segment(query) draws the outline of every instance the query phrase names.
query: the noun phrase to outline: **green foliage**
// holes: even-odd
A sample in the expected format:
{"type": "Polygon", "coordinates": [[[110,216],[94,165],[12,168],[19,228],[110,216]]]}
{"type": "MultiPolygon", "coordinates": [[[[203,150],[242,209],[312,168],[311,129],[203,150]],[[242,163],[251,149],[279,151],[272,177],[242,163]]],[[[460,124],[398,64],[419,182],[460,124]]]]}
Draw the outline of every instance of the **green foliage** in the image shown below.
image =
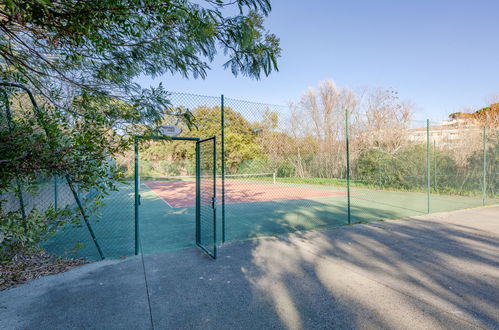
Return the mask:
{"type": "MultiPolygon", "coordinates": [[[[499,194],[499,131],[490,130],[488,137],[486,163],[486,196],[493,198],[497,198],[499,194]]],[[[484,155],[482,151],[477,151],[472,154],[468,160],[468,166],[466,167],[466,171],[460,171],[458,174],[463,178],[457,188],[462,191],[467,191],[472,190],[481,192],[483,188],[482,178],[483,174],[484,155]]]]}
{"type": "Polygon", "coordinates": [[[72,220],[71,219],[71,211],[67,208],[55,211],[52,207],[42,212],[42,211],[35,209],[30,212],[26,218],[21,218],[17,212],[4,212],[0,218],[0,261],[8,261],[17,254],[22,253],[30,253],[38,251],[41,243],[53,234],[57,228],[72,220]]]}
{"type": "MultiPolygon", "coordinates": [[[[261,149],[256,139],[257,137],[253,130],[253,125],[239,113],[228,107],[225,107],[225,146],[226,166],[228,173],[239,173],[238,168],[244,161],[260,157],[262,157],[261,149]]],[[[173,168],[175,167],[163,168],[168,171],[161,174],[165,175],[193,174],[195,157],[195,150],[192,144],[181,141],[145,141],[141,147],[140,154],[141,160],[148,161],[156,161],[167,160],[185,168],[173,168]]],[[[186,124],[180,124],[184,130],[181,136],[204,138],[214,136],[221,142],[220,107],[205,107],[201,106],[192,110],[192,113],[195,118],[198,129],[189,130],[186,124]]],[[[157,165],[154,171],[151,167],[149,174],[158,173],[158,169],[162,167],[157,165]]],[[[147,175],[147,164],[141,168],[142,175],[147,175]]],[[[218,157],[218,163],[217,167],[221,169],[221,157],[218,157]]]]}
{"type": "Polygon", "coordinates": [[[399,189],[423,189],[425,186],[426,162],[425,164],[426,154],[426,148],[422,145],[416,145],[403,148],[393,154],[380,149],[369,149],[362,152],[353,167],[353,179],[376,183],[378,186],[399,189]]]}
{"type": "Polygon", "coordinates": [[[136,107],[145,115],[153,115],[160,119],[168,105],[167,93],[160,87],[142,90],[133,80],[142,75],[155,77],[167,73],[178,73],[183,76],[206,77],[209,64],[220,49],[227,59],[224,66],[234,73],[258,78],[263,74],[268,75],[277,68],[277,59],[280,53],[278,38],[264,29],[263,20],[272,9],[268,0],[206,1],[174,0],[170,1],[152,0],[145,1],[133,0],[86,0],[82,1],[62,0],[11,0],[2,6],[0,21],[3,33],[0,37],[1,74],[6,81],[15,81],[28,85],[49,102],[60,100],[57,104],[71,107],[67,103],[68,95],[80,95],[84,93],[117,97],[136,107]],[[227,15],[232,6],[237,8],[234,15],[227,15]]]}
{"type": "MultiPolygon", "coordinates": [[[[0,12],[0,82],[2,107],[0,114],[0,194],[16,190],[16,182],[25,187],[36,181],[37,176],[57,175],[74,183],[81,191],[95,191],[94,206],[98,206],[100,199],[123,177],[111,160],[124,153],[130,146],[130,136],[150,131],[162,122],[174,117],[182,120],[188,129],[194,127],[192,114],[186,109],[172,107],[167,93],[162,86],[143,89],[134,80],[143,75],[154,77],[167,73],[204,78],[215,55],[221,50],[228,60],[224,65],[236,75],[240,73],[257,79],[276,70],[280,51],[278,38],[264,29],[263,20],[271,9],[268,0],[208,1],[110,0],[106,1],[90,0],[79,1],[65,0],[11,0],[4,3],[0,12]],[[234,5],[238,11],[232,16],[226,15],[234,5]]],[[[0,217],[5,221],[2,234],[26,247],[37,242],[43,227],[49,231],[56,227],[44,227],[44,223],[53,217],[49,211],[30,212],[28,219],[21,219],[20,213],[9,213],[0,206],[0,217]],[[25,222],[31,225],[20,228],[18,233],[16,227],[25,222]]],[[[216,120],[199,110],[200,121],[215,130],[216,120]]],[[[191,151],[179,146],[175,152],[180,162],[185,161],[191,151]]],[[[258,150],[252,145],[241,151],[244,159],[258,150]]],[[[239,136],[231,136],[233,143],[247,142],[239,136]]],[[[161,150],[151,150],[150,157],[161,157],[161,150]]],[[[236,147],[229,147],[230,152],[240,157],[236,147]]]]}
{"type": "MultiPolygon", "coordinates": [[[[168,161],[162,160],[152,161],[140,160],[140,174],[142,178],[164,178],[170,176],[183,176],[188,175],[192,176],[195,175],[195,163],[191,161],[187,160],[181,161],[168,161]]],[[[133,177],[133,168],[129,169],[128,176],[133,177]]]]}
{"type": "MultiPolygon", "coordinates": [[[[379,149],[369,149],[362,152],[354,163],[352,169],[352,177],[365,183],[383,189],[392,189],[414,191],[427,191],[427,176],[426,149],[425,145],[403,147],[393,154],[379,149]]],[[[482,195],[483,183],[483,151],[479,150],[473,153],[463,165],[459,166],[453,156],[453,151],[439,148],[432,148],[430,152],[430,186],[432,193],[443,194],[452,194],[472,196],[482,195]]],[[[486,176],[488,180],[487,187],[487,196],[494,197],[499,189],[495,173],[498,163],[499,143],[492,143],[487,152],[489,157],[486,176]]]]}
{"type": "MultiPolygon", "coordinates": [[[[125,112],[130,108],[119,106],[102,107],[99,112],[90,111],[87,106],[75,107],[81,114],[80,119],[69,122],[63,114],[47,103],[42,107],[27,101],[28,107],[21,103],[26,95],[15,93],[11,99],[4,99],[0,127],[0,196],[7,196],[20,188],[26,193],[37,195],[37,183],[40,177],[50,177],[54,175],[70,180],[81,192],[93,191],[95,196],[86,204],[88,213],[95,209],[109,189],[114,189],[114,185],[120,179],[120,175],[108,160],[109,155],[118,153],[129,144],[128,138],[119,135],[111,128],[116,117],[116,109],[123,108],[125,112]]],[[[32,252],[39,248],[39,243],[56,231],[59,226],[78,218],[79,211],[66,209],[57,211],[50,208],[28,210],[26,217],[20,212],[7,209],[0,203],[1,240],[0,247],[4,259],[10,258],[13,254],[21,252],[32,252]]]]}
{"type": "Polygon", "coordinates": [[[249,159],[242,162],[238,167],[237,174],[264,173],[275,173],[278,177],[282,178],[287,177],[291,177],[295,176],[295,169],[292,163],[289,159],[285,158],[275,158],[265,157],[263,158],[249,159]]]}
{"type": "MultiPolygon", "coordinates": [[[[26,185],[36,181],[36,177],[40,175],[52,176],[56,174],[62,177],[68,176],[82,188],[100,188],[104,182],[109,189],[115,180],[119,178],[112,165],[107,160],[109,156],[120,152],[129,145],[130,141],[126,136],[119,136],[113,128],[114,115],[109,114],[116,114],[116,107],[101,107],[97,113],[85,107],[77,107],[83,118],[71,122],[67,121],[65,116],[49,105],[42,108],[37,107],[13,109],[12,118],[10,125],[5,121],[0,122],[0,161],[2,165],[0,172],[0,193],[10,190],[14,180],[18,180],[26,185]]],[[[23,96],[15,93],[13,98],[23,96]]]]}

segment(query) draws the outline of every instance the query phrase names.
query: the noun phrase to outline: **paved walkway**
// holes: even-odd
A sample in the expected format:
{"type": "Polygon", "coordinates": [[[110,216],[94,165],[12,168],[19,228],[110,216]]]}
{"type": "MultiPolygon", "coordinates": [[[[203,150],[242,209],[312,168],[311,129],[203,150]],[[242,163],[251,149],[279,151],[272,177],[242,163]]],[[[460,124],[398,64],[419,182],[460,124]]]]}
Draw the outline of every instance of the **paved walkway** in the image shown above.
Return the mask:
{"type": "Polygon", "coordinates": [[[358,225],[317,232],[303,232],[277,238],[269,238],[229,244],[220,249],[220,260],[212,261],[196,248],[181,251],[115,261],[99,262],[79,267],[68,272],[35,280],[23,286],[0,292],[0,329],[60,329],[83,328],[116,329],[257,329],[384,328],[437,329],[499,328],[499,206],[495,206],[400,220],[358,225]]]}

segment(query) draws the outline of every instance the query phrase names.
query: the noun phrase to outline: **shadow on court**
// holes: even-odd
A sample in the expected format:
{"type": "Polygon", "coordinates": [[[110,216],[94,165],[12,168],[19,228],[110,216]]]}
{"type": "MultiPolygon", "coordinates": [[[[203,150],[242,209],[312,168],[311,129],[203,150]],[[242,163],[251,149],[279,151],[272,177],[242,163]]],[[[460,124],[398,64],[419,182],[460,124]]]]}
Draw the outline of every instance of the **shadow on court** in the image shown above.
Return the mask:
{"type": "Polygon", "coordinates": [[[298,329],[333,328],[441,328],[464,329],[499,327],[499,221],[499,206],[495,206],[396,220],[349,226],[329,230],[304,232],[227,244],[220,251],[220,258],[215,262],[195,248],[172,252],[130,258],[122,261],[105,261],[83,266],[65,273],[36,280],[20,287],[0,292],[0,318],[6,328],[146,328],[169,329],[187,328],[224,329],[246,328],[255,329],[279,328],[298,329]]]}

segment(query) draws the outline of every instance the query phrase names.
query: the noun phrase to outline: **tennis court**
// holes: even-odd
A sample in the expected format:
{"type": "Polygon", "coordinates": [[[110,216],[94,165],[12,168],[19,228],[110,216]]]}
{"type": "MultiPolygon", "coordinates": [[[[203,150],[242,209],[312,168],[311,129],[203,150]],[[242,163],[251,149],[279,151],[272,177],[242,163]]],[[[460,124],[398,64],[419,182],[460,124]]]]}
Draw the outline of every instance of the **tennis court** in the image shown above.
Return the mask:
{"type": "MultiPolygon", "coordinates": [[[[227,176],[225,183],[225,207],[226,241],[245,240],[260,236],[277,235],[290,232],[330,228],[348,224],[347,203],[347,188],[342,186],[333,186],[310,184],[285,183],[268,175],[227,176]]],[[[189,177],[158,181],[145,181],[140,184],[141,204],[139,208],[141,250],[147,255],[164,251],[184,249],[195,245],[195,181],[189,177]]],[[[91,221],[97,237],[107,258],[134,255],[134,186],[132,182],[119,185],[118,191],[113,192],[104,199],[103,204],[92,217],[91,221]]],[[[423,192],[410,192],[379,190],[353,187],[351,193],[351,223],[368,222],[383,219],[392,219],[423,214],[427,214],[427,194],[423,192]]],[[[45,245],[51,251],[59,254],[68,253],[72,255],[99,258],[86,228],[82,226],[67,225],[63,230],[49,240],[45,245]],[[79,242],[78,249],[74,249],[75,242],[79,242]]],[[[483,201],[478,197],[470,197],[446,195],[433,195],[431,199],[431,212],[448,211],[481,206],[483,201]]],[[[222,238],[221,179],[217,177],[217,237],[222,238]]],[[[490,200],[488,205],[498,201],[490,200]]]]}
{"type": "MultiPolygon", "coordinates": [[[[272,201],[281,201],[299,199],[306,199],[330,197],[346,196],[345,192],[329,190],[319,189],[312,187],[285,186],[263,181],[251,181],[255,178],[264,178],[266,174],[249,176],[239,175],[229,175],[225,184],[225,204],[250,203],[272,201]]],[[[167,203],[172,208],[196,206],[193,197],[195,194],[195,183],[194,179],[175,180],[147,182],[144,185],[167,203]]],[[[222,183],[219,179],[216,186],[220,197],[222,188],[222,183]]]]}
{"type": "MultiPolygon", "coordinates": [[[[129,256],[143,252],[147,254],[190,247],[196,244],[196,232],[210,238],[210,245],[215,246],[214,231],[218,242],[243,240],[292,232],[336,227],[351,224],[463,209],[499,203],[497,160],[499,131],[493,127],[455,127],[436,123],[408,120],[391,127],[373,127],[365,115],[342,111],[336,114],[334,127],[316,128],[312,116],[305,113],[295,119],[290,107],[233,99],[178,93],[172,93],[172,106],[187,109],[198,119],[198,130],[184,128],[183,133],[175,137],[159,135],[134,136],[134,146],[121,155],[109,159],[114,169],[129,181],[112,184],[117,189],[106,193],[77,183],[71,189],[64,178],[68,173],[41,173],[18,192],[15,186],[0,197],[1,208],[7,212],[48,213],[59,209],[70,214],[53,217],[55,234],[43,243],[48,251],[60,255],[78,256],[99,259],[97,248],[91,237],[91,227],[106,259],[129,256]],[[214,142],[198,150],[198,144],[207,139],[214,142]],[[324,129],[331,131],[335,139],[321,135],[324,129]],[[196,173],[199,181],[206,179],[202,188],[191,175],[196,173]],[[32,187],[38,188],[35,193],[29,193],[32,187]],[[219,174],[224,174],[224,185],[219,174]],[[87,214],[89,226],[84,222],[87,214]],[[216,185],[211,184],[216,175],[216,185]]],[[[109,183],[104,175],[102,184],[109,183]]]]}

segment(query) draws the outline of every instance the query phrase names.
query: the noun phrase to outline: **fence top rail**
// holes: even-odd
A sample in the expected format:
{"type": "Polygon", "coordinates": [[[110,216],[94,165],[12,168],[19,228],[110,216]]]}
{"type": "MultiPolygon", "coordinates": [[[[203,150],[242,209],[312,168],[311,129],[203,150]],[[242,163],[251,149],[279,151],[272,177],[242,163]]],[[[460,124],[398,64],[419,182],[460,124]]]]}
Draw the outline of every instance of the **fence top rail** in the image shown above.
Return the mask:
{"type": "Polygon", "coordinates": [[[194,137],[177,137],[157,136],[136,136],[134,137],[138,139],[153,140],[171,140],[195,141],[195,142],[200,141],[200,138],[194,137]]]}

